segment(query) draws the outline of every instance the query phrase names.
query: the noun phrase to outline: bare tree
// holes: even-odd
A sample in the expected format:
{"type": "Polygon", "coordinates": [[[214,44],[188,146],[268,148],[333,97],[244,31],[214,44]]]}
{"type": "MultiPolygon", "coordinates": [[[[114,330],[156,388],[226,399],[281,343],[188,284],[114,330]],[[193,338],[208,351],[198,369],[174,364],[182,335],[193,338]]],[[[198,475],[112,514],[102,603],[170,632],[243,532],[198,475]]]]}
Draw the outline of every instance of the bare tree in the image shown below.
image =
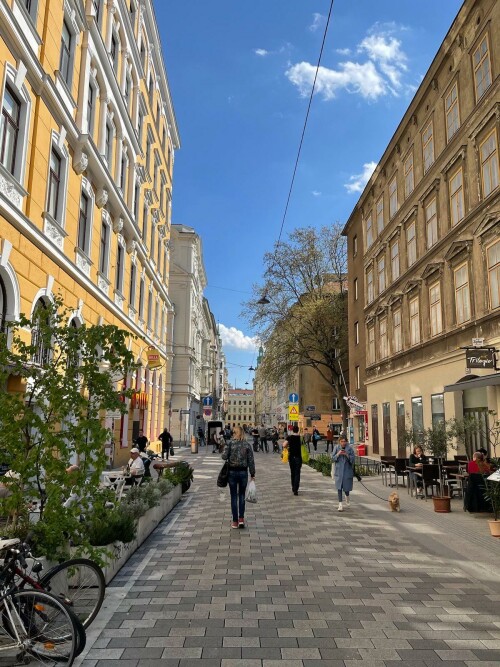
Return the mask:
{"type": "Polygon", "coordinates": [[[347,256],[345,240],[341,233],[341,225],[335,224],[318,230],[312,227],[300,228],[292,233],[288,242],[283,242],[273,251],[264,255],[264,284],[253,286],[253,298],[245,304],[243,314],[257,334],[266,351],[260,368],[263,377],[275,385],[284,379],[291,379],[299,366],[313,367],[331,387],[333,396],[339,399],[344,425],[346,427],[348,410],[343,398],[346,394],[348,347],[347,322],[347,256]],[[269,301],[269,305],[258,303],[264,294],[269,301]]]}

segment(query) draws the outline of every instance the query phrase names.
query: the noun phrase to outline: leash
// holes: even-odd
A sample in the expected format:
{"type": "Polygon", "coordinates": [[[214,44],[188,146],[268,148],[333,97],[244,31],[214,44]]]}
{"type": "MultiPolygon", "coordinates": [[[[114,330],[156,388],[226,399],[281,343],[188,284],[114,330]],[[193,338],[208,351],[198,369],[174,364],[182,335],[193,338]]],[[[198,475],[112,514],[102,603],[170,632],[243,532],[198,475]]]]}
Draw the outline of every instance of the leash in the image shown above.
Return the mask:
{"type": "Polygon", "coordinates": [[[358,480],[359,483],[370,493],[385,503],[388,502],[386,498],[385,499],[379,496],[365,485],[362,480],[358,480]]]}

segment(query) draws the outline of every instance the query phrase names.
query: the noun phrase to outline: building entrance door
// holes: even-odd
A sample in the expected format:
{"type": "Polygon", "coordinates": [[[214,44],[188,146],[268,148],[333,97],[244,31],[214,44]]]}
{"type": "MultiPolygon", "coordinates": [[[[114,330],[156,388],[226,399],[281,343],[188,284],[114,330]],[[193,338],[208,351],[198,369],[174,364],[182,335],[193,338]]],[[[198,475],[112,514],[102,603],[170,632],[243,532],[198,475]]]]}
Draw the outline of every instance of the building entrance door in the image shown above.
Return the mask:
{"type": "Polygon", "coordinates": [[[398,458],[407,458],[406,454],[405,431],[405,416],[404,401],[397,401],[396,404],[397,433],[398,451],[398,458]]]}
{"type": "Polygon", "coordinates": [[[390,409],[390,403],[382,403],[383,421],[383,426],[384,448],[384,456],[392,456],[391,437],[390,409]]]}
{"type": "Polygon", "coordinates": [[[371,420],[372,432],[373,454],[379,454],[379,443],[378,420],[378,406],[374,403],[371,407],[371,420]]]}

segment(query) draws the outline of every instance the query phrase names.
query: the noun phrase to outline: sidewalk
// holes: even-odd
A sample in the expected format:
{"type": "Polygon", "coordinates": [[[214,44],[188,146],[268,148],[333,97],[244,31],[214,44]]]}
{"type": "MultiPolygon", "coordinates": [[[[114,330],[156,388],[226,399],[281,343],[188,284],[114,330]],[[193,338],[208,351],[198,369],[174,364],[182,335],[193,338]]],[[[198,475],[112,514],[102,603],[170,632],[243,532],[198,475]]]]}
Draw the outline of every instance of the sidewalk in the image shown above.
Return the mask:
{"type": "MultiPolygon", "coordinates": [[[[181,454],[195,466],[195,480],[189,492],[119,574],[108,591],[105,607],[92,628],[83,662],[84,667],[187,667],[200,664],[227,667],[277,667],[279,662],[291,667],[436,667],[494,666],[500,664],[500,592],[498,569],[500,542],[482,533],[487,526],[458,510],[448,515],[435,515],[431,502],[409,500],[401,489],[402,513],[390,513],[386,500],[380,500],[356,484],[351,509],[338,514],[332,481],[304,465],[299,497],[292,496],[288,468],[276,454],[256,454],[259,504],[247,507],[248,530],[230,530],[229,497],[220,502],[215,482],[221,465],[221,458],[203,449],[197,456],[183,450],[181,454]]],[[[366,487],[386,499],[389,490],[376,479],[366,479],[366,487]]]]}

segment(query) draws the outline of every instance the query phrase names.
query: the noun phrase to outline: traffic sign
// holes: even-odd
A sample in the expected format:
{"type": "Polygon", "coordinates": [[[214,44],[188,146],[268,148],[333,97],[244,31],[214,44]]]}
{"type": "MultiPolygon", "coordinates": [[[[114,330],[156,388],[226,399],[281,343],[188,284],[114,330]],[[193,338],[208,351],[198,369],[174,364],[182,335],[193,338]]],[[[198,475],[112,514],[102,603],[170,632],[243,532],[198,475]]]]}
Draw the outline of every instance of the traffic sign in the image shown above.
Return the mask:
{"type": "Polygon", "coordinates": [[[291,405],[289,408],[289,421],[298,421],[299,415],[298,407],[295,405],[291,405]]]}
{"type": "Polygon", "coordinates": [[[204,397],[202,402],[203,406],[207,407],[211,407],[213,404],[213,397],[211,396],[207,396],[205,397],[204,397]]]}
{"type": "Polygon", "coordinates": [[[306,406],[305,409],[306,412],[315,412],[316,408],[316,406],[314,405],[308,405],[310,406],[306,406]]]}
{"type": "Polygon", "coordinates": [[[212,417],[212,408],[204,408],[203,413],[203,418],[206,420],[210,420],[212,417]]]}
{"type": "Polygon", "coordinates": [[[289,403],[296,404],[299,402],[299,395],[295,393],[291,393],[289,396],[289,403]]]}
{"type": "Polygon", "coordinates": [[[312,415],[308,415],[308,418],[313,421],[316,420],[321,420],[321,415],[319,414],[310,414],[312,415]]]}
{"type": "Polygon", "coordinates": [[[190,410],[188,409],[181,409],[180,412],[182,414],[190,414],[190,410]]]}

